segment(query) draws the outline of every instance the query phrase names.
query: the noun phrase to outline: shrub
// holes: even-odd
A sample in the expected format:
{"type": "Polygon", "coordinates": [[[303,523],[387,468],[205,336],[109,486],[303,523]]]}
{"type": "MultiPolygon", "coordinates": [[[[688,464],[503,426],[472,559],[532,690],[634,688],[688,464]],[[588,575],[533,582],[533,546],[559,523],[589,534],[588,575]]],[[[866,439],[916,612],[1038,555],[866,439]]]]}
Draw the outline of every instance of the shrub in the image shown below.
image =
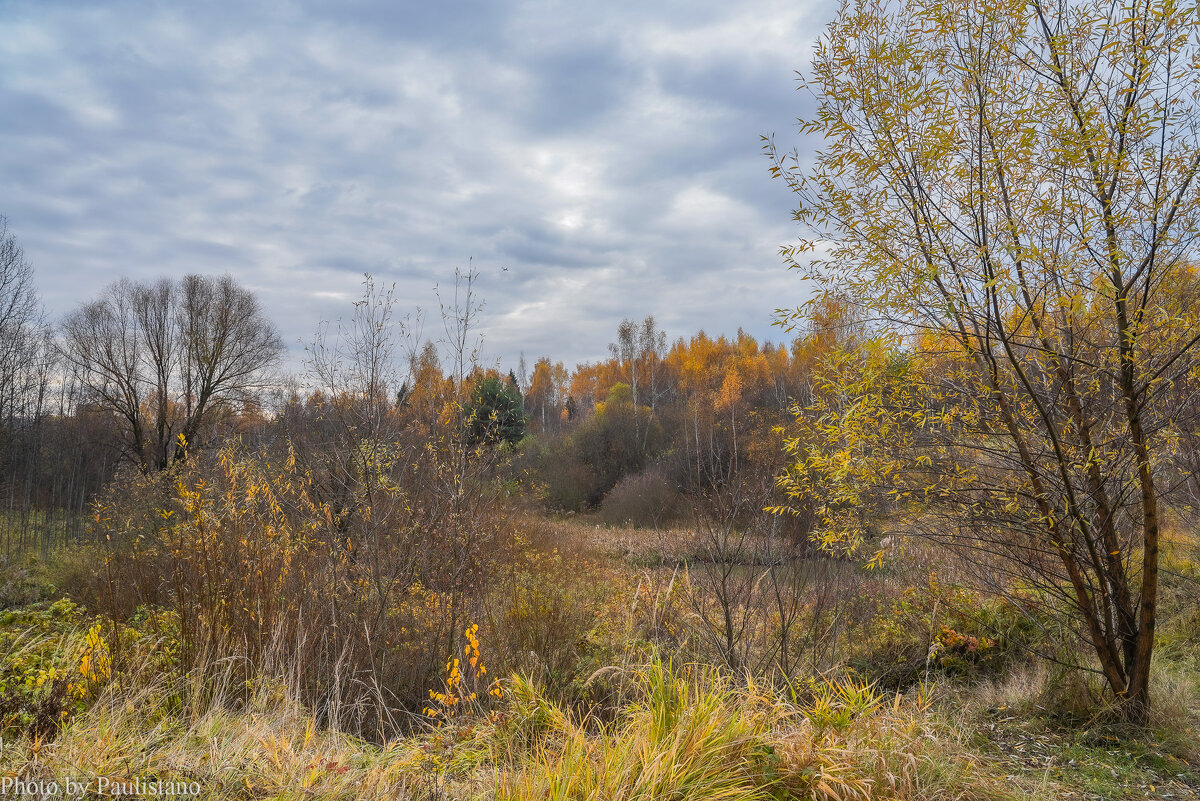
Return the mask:
{"type": "Polygon", "coordinates": [[[925,586],[908,586],[893,598],[880,598],[879,607],[873,619],[861,622],[861,644],[851,661],[855,668],[890,687],[903,688],[919,681],[927,674],[975,679],[992,679],[1039,647],[1046,647],[1047,627],[1027,610],[1004,598],[985,597],[962,587],[941,582],[935,572],[926,577],[925,586]]]}
{"type": "Polygon", "coordinates": [[[632,525],[640,527],[656,527],[675,521],[682,511],[682,496],[658,471],[648,470],[622,478],[604,498],[600,508],[600,518],[609,525],[632,525]]]}
{"type": "Polygon", "coordinates": [[[0,610],[25,605],[49,598],[54,592],[54,586],[46,578],[44,566],[33,557],[23,561],[8,555],[0,555],[0,610]]]}
{"type": "Polygon", "coordinates": [[[131,621],[132,625],[113,627],[66,598],[50,604],[42,603],[0,613],[0,737],[6,732],[41,740],[52,739],[63,725],[89,708],[115,678],[120,679],[135,669],[171,674],[176,666],[174,617],[145,610],[131,621]]]}
{"type": "Polygon", "coordinates": [[[526,455],[536,483],[544,488],[545,502],[548,508],[565,511],[577,511],[598,505],[609,491],[624,477],[637,473],[666,445],[666,436],[663,426],[649,407],[633,407],[627,384],[616,384],[604,402],[598,404],[595,413],[585,418],[567,434],[543,438],[540,446],[527,448],[526,455]]]}
{"type": "Polygon", "coordinates": [[[485,561],[505,553],[499,537],[503,520],[480,494],[468,495],[441,474],[441,454],[431,450],[412,463],[426,485],[420,497],[408,497],[387,472],[395,458],[377,449],[367,467],[380,472],[364,485],[374,493],[355,499],[349,517],[317,499],[312,479],[292,458],[276,459],[229,445],[211,463],[195,463],[177,475],[174,496],[159,509],[149,530],[141,498],[126,515],[118,502],[106,508],[102,523],[116,533],[90,597],[113,620],[122,620],[147,598],[159,599],[179,612],[181,655],[187,669],[220,673],[232,668],[242,685],[258,676],[291,676],[300,698],[329,723],[372,738],[386,738],[407,727],[405,711],[419,712],[447,660],[461,649],[462,631],[486,589],[485,561]]]}

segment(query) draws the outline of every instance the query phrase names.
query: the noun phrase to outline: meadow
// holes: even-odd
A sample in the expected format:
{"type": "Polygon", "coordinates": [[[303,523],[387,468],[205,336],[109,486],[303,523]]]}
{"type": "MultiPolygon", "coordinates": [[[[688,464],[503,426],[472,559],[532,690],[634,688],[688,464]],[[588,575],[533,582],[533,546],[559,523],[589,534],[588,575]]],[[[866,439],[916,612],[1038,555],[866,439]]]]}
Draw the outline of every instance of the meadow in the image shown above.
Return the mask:
{"type": "Polygon", "coordinates": [[[454,616],[447,588],[405,585],[383,611],[369,602],[375,590],[345,553],[320,565],[293,516],[272,510],[286,502],[282,487],[257,487],[226,458],[224,497],[200,498],[181,481],[171,508],[158,513],[161,542],[97,543],[8,558],[2,581],[0,710],[6,729],[0,772],[34,782],[79,777],[186,783],[206,798],[491,798],[855,799],[1200,798],[1195,734],[1200,702],[1195,583],[1200,573],[1180,542],[1165,614],[1152,725],[1134,732],[1114,714],[1096,677],[1079,668],[1080,645],[1047,621],[1031,621],[1006,601],[967,590],[960,565],[913,539],[875,570],[817,553],[776,565],[742,561],[730,575],[754,588],[732,601],[739,669],[730,668],[717,580],[700,531],[684,526],[661,530],[606,525],[595,515],[551,515],[513,503],[496,515],[509,547],[488,552],[487,585],[454,616]],[[760,595],[769,570],[781,571],[804,598],[791,627],[792,672],[765,669],[779,661],[780,617],[760,595]],[[195,604],[142,603],[154,570],[171,577],[193,572],[195,604]],[[338,608],[328,616],[342,632],[315,629],[306,610],[323,601],[338,608]],[[449,662],[428,658],[442,635],[457,643],[449,662]],[[386,643],[375,651],[356,630],[366,620],[381,621],[370,635],[386,643]],[[289,580],[291,570],[326,582],[317,588],[289,580]],[[181,538],[204,555],[171,552],[181,538]],[[422,680],[387,684],[388,677],[412,674],[422,680]],[[282,550],[271,561],[259,547],[282,550]]]}

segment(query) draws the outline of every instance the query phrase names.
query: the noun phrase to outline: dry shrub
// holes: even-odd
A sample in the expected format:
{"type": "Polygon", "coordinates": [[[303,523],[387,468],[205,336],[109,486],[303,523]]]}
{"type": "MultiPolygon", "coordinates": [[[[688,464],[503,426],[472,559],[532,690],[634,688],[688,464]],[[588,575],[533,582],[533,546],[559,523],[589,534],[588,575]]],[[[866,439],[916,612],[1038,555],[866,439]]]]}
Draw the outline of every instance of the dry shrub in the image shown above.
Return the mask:
{"type": "Polygon", "coordinates": [[[373,738],[385,738],[407,726],[405,711],[419,711],[476,612],[484,587],[486,553],[503,553],[496,545],[504,521],[483,495],[468,496],[458,488],[459,504],[427,489],[445,467],[435,452],[413,463],[427,487],[410,497],[381,475],[375,483],[378,499],[361,498],[353,505],[354,521],[314,498],[311,475],[297,467],[294,458],[274,459],[227,445],[212,462],[178,474],[173,498],[157,510],[157,522],[149,528],[140,501],[125,517],[114,503],[103,523],[119,535],[106,557],[92,598],[99,608],[118,620],[148,599],[173,607],[179,613],[182,656],[186,669],[223,669],[231,663],[246,682],[260,675],[288,676],[302,700],[327,722],[373,738]]]}
{"type": "Polygon", "coordinates": [[[595,562],[557,552],[529,549],[497,569],[490,582],[490,590],[483,602],[481,618],[495,664],[534,676],[560,699],[572,699],[589,672],[612,656],[609,648],[611,641],[600,633],[606,623],[605,616],[616,598],[619,585],[595,562]]]}
{"type": "Polygon", "coordinates": [[[555,457],[551,467],[545,469],[546,480],[543,492],[545,505],[548,509],[573,512],[583,510],[591,503],[594,493],[592,486],[594,479],[586,465],[565,458],[555,457]]]}
{"type": "Polygon", "coordinates": [[[676,521],[682,513],[683,499],[677,489],[671,485],[660,472],[648,470],[622,478],[604,498],[600,507],[600,519],[610,525],[631,525],[640,527],[655,528],[676,521]]]}
{"type": "Polygon", "coordinates": [[[159,474],[147,475],[132,471],[124,473],[104,487],[93,501],[86,538],[56,552],[51,564],[51,573],[57,588],[90,608],[103,611],[115,620],[126,620],[140,608],[166,606],[169,602],[170,567],[166,552],[161,546],[171,527],[165,512],[175,508],[176,486],[181,477],[177,467],[159,474]]]}
{"type": "Polygon", "coordinates": [[[496,666],[527,675],[557,701],[582,708],[619,706],[625,684],[613,667],[644,663],[653,648],[677,654],[687,649],[687,610],[682,602],[683,580],[682,571],[629,571],[626,565],[599,553],[602,543],[588,540],[584,536],[605,535],[609,530],[580,525],[576,521],[556,522],[533,516],[520,516],[512,521],[520,544],[503,562],[495,563],[481,610],[482,636],[496,666]]]}

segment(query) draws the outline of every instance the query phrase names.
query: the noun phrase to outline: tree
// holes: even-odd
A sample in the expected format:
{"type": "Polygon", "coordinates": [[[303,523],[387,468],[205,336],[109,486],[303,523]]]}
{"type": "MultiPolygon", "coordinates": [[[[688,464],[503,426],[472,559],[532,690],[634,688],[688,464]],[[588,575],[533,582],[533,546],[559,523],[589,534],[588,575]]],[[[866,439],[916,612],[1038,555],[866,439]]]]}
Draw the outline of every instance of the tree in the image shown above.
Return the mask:
{"type": "Polygon", "coordinates": [[[665,334],[658,329],[654,318],[651,314],[645,318],[640,325],[629,319],[624,319],[618,327],[618,341],[609,345],[609,350],[623,379],[631,388],[635,431],[640,435],[649,429],[649,424],[642,426],[638,414],[639,404],[648,405],[653,413],[658,401],[661,388],[659,375],[661,362],[666,353],[665,334]]]}
{"type": "MultiPolygon", "coordinates": [[[[849,417],[875,415],[880,425],[850,425],[862,440],[833,439],[797,454],[796,477],[842,448],[859,449],[869,440],[881,458],[845,461],[822,475],[861,486],[889,484],[905,498],[932,498],[944,524],[923,529],[982,556],[1067,607],[1097,657],[1098,668],[1131,722],[1146,721],[1158,597],[1164,471],[1175,433],[1189,423],[1185,386],[1197,370],[1198,310],[1176,302],[1174,292],[1200,234],[1197,41],[1200,25],[1194,8],[1167,1],[1132,4],[1030,0],[848,0],[818,45],[808,86],[817,94],[817,113],[801,129],[825,138],[810,164],[765,142],[774,174],[784,178],[801,199],[795,218],[809,230],[804,241],[784,254],[815,283],[817,298],[841,294],[865,312],[876,337],[906,337],[904,380],[877,392],[862,385],[864,370],[842,370],[837,394],[855,390],[863,402],[842,409],[849,417]]],[[[897,365],[874,373],[895,379],[897,365]]]]}
{"type": "Polygon", "coordinates": [[[566,371],[561,362],[551,364],[549,357],[541,357],[535,364],[525,397],[526,405],[532,417],[538,421],[538,431],[544,433],[548,426],[556,425],[559,421],[558,407],[561,402],[561,386],[564,382],[566,371]]]}
{"type": "Polygon", "coordinates": [[[9,233],[6,218],[0,215],[0,425],[10,429],[17,418],[31,416],[41,404],[45,389],[47,368],[46,327],[43,323],[40,303],[33,278],[33,268],[26,258],[14,235],[9,233]]]}
{"type": "Polygon", "coordinates": [[[6,547],[10,544],[14,530],[19,529],[22,542],[35,521],[29,512],[36,506],[47,482],[39,481],[39,468],[43,460],[47,437],[46,423],[54,365],[53,350],[34,281],[33,269],[13,234],[9,233],[6,219],[0,215],[0,487],[7,491],[3,502],[8,512],[0,523],[6,547]]]}
{"type": "Polygon", "coordinates": [[[348,318],[339,318],[334,325],[322,321],[306,351],[307,379],[329,403],[316,402],[319,412],[288,431],[298,459],[312,475],[314,495],[333,510],[342,532],[352,527],[352,519],[363,516],[362,527],[370,528],[366,521],[393,520],[381,506],[396,501],[391,476],[387,475],[387,466],[396,459],[396,443],[403,425],[395,408],[414,401],[412,386],[402,381],[401,356],[409,343],[408,316],[399,314],[395,285],[379,285],[371,274],[363,274],[363,292],[348,318]]]}
{"type": "Polygon", "coordinates": [[[523,438],[527,419],[523,410],[523,402],[514,377],[510,382],[493,375],[486,375],[476,380],[471,390],[470,399],[464,409],[468,443],[473,446],[483,445],[494,446],[505,442],[514,444],[523,438]]]}
{"type": "Polygon", "coordinates": [[[255,296],[226,275],[218,278],[190,274],[177,282],[166,279],[147,284],[124,278],[110,285],[97,300],[90,301],[66,317],[61,327],[61,352],[83,389],[83,401],[97,405],[121,420],[121,454],[144,472],[157,472],[186,457],[188,447],[200,444],[216,414],[247,400],[266,383],[271,368],[277,363],[285,349],[279,334],[263,313],[255,296]]]}

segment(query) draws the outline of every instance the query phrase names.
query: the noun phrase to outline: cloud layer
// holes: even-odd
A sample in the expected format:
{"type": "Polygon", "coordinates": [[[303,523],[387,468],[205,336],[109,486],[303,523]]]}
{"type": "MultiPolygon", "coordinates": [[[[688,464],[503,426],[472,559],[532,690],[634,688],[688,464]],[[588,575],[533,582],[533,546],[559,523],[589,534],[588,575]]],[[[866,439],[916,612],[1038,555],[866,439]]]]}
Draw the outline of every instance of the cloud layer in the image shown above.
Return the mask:
{"type": "Polygon", "coordinates": [[[509,363],[546,354],[569,363],[602,356],[620,319],[654,313],[671,336],[745,329],[767,338],[773,309],[799,301],[803,287],[781,265],[777,247],[794,237],[787,188],[770,180],[758,145],[761,133],[794,140],[794,119],[806,111],[793,78],[831,9],[827,2],[660,3],[474,2],[447,4],[352,0],[340,3],[76,3],[0,1],[0,209],[32,260],[49,312],[62,315],[120,275],[146,278],[190,272],[228,272],[258,292],[289,343],[309,339],[318,322],[347,312],[366,271],[396,286],[405,306],[437,307],[432,287],[447,285],[470,258],[481,273],[487,352],[509,363]]]}

